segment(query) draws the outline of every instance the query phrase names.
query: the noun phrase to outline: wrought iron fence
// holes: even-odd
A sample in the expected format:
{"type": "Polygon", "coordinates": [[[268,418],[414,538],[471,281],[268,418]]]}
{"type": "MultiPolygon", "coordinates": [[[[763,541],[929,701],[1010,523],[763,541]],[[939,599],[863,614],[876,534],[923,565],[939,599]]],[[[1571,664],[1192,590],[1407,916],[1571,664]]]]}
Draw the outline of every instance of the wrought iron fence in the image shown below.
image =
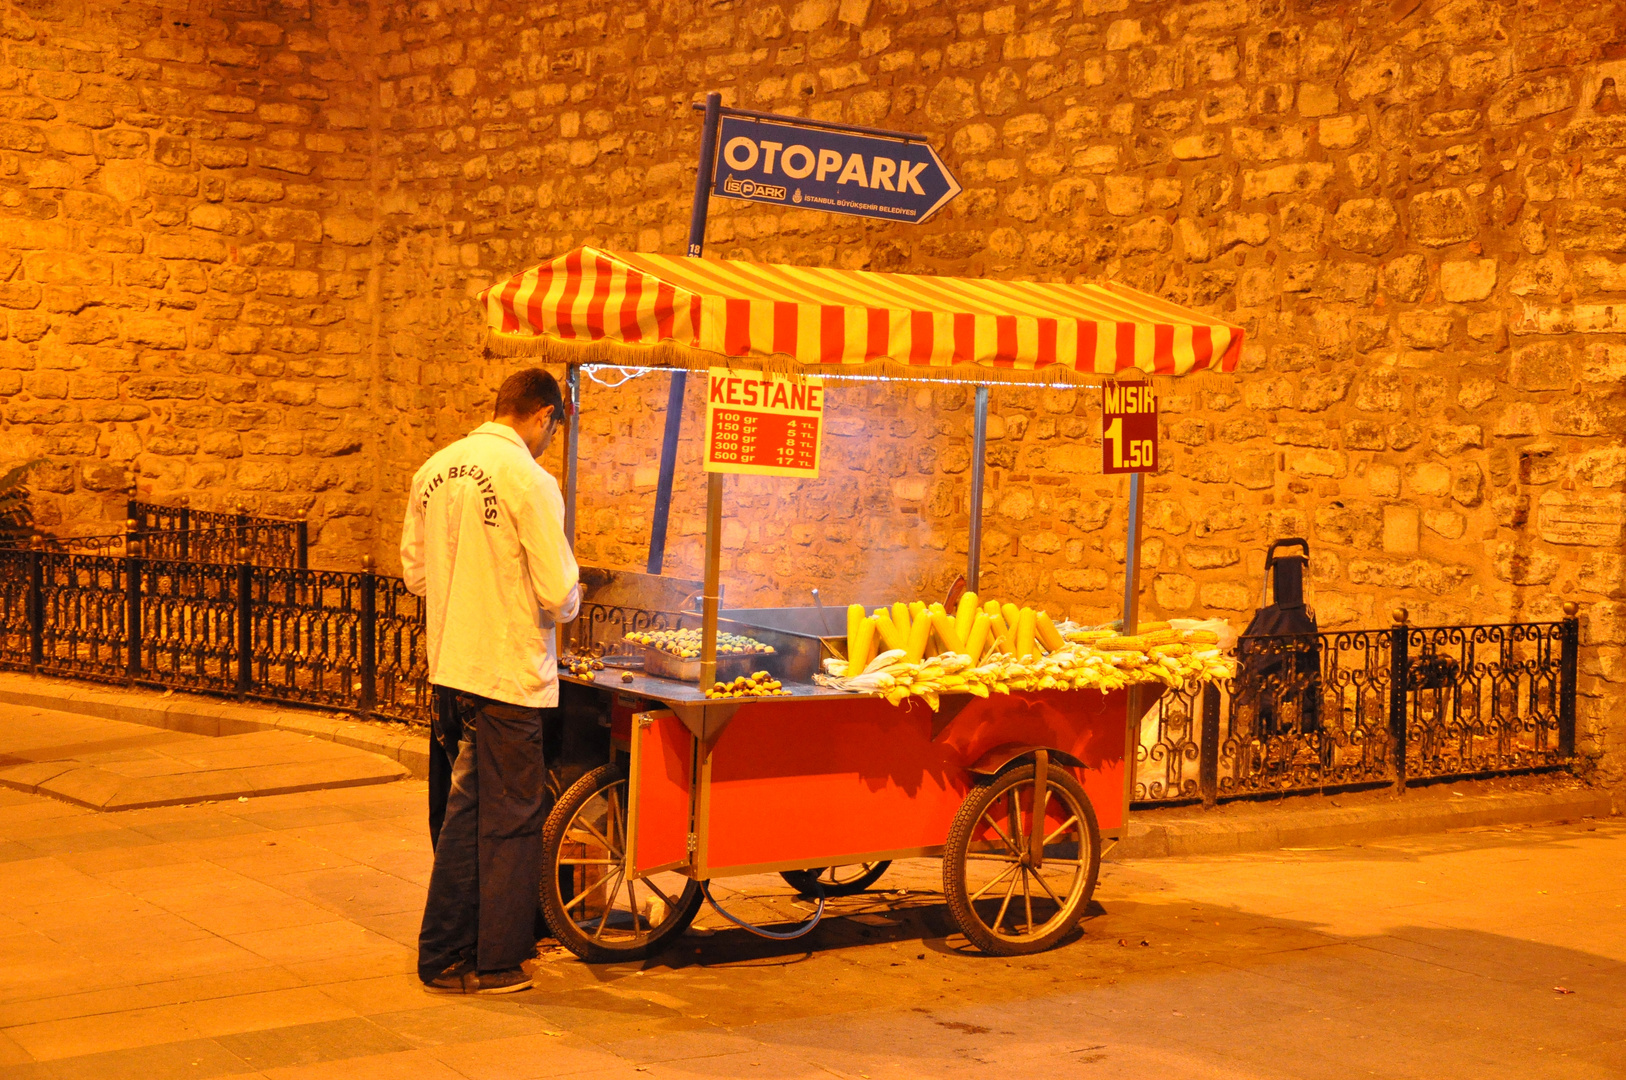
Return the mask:
{"type": "Polygon", "coordinates": [[[123,556],[136,543],[147,558],[232,564],[245,560],[259,566],[306,568],[308,553],[308,523],[302,520],[283,520],[253,516],[241,511],[232,513],[196,510],[183,506],[168,506],[131,499],[128,503],[126,527],[124,532],[81,536],[39,536],[28,542],[11,542],[2,548],[38,547],[51,552],[123,556]]]}
{"type": "Polygon", "coordinates": [[[366,716],[428,724],[433,706],[428,685],[423,608],[400,579],[364,571],[351,573],[276,566],[145,557],[140,541],[131,541],[120,556],[32,549],[0,549],[0,667],[104,681],[206,691],[325,707],[366,716]]]}
{"type": "Polygon", "coordinates": [[[1236,678],[1188,692],[1167,692],[1144,720],[1136,753],[1133,805],[1148,806],[1278,794],[1342,790],[1564,767],[1574,759],[1579,628],[1573,605],[1565,605],[1565,619],[1549,622],[1424,628],[1408,626],[1401,611],[1393,628],[1240,640],[1236,678]]]}
{"type": "MultiPolygon", "coordinates": [[[[1439,628],[1412,627],[1242,639],[1236,678],[1198,691],[1166,693],[1144,722],[1135,752],[1133,803],[1143,806],[1351,788],[1559,767],[1574,759],[1578,623],[1569,605],[1561,621],[1439,628]]],[[[427,679],[425,608],[398,577],[348,572],[149,556],[135,539],[117,555],[28,549],[0,549],[0,667],[141,685],[173,687],[311,705],[393,720],[428,723],[433,705],[427,679]]],[[[603,647],[629,631],[677,625],[682,615],[588,603],[566,638],[574,648],[603,647]]]]}

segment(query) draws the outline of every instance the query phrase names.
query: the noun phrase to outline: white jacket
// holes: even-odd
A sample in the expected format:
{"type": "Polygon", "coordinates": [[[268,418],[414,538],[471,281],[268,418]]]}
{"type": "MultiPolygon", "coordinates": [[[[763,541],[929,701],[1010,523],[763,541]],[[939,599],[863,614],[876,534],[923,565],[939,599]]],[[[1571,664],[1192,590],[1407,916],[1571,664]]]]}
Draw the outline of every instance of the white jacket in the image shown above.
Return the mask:
{"type": "Polygon", "coordinates": [[[557,481],[534,460],[516,432],[505,425],[489,422],[432,456],[414,475],[399,550],[406,588],[427,600],[429,682],[525,707],[552,707],[558,704],[556,623],[573,621],[579,610],[578,565],[563,532],[564,505],[557,481]]]}

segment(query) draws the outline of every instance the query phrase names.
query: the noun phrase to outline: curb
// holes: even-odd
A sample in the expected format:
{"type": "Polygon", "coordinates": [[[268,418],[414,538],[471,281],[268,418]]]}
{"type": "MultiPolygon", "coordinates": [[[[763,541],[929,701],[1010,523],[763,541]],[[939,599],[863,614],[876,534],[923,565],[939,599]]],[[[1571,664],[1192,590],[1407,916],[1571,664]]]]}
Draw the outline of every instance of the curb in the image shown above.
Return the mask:
{"type": "Polygon", "coordinates": [[[324,739],[396,760],[414,780],[428,778],[427,732],[414,734],[403,725],[401,735],[376,724],[271,707],[224,702],[199,695],[176,692],[167,695],[140,690],[114,690],[72,681],[12,673],[0,673],[0,703],[53,710],[214,737],[270,730],[280,730],[324,739]]]}
{"type": "Polygon", "coordinates": [[[1554,792],[1526,792],[1419,799],[1367,806],[1263,810],[1256,815],[1215,818],[1130,819],[1130,835],[1104,856],[1111,861],[1183,856],[1218,855],[1284,848],[1333,847],[1382,838],[1499,825],[1549,823],[1585,818],[1608,818],[1616,812],[1611,792],[1599,789],[1574,789],[1554,792]]]}

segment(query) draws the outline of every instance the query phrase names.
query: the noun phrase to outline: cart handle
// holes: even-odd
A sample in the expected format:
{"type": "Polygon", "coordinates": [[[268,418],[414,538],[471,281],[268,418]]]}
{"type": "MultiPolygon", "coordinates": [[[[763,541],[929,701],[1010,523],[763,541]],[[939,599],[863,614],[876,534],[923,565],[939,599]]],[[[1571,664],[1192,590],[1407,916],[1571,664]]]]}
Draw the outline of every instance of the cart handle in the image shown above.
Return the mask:
{"type": "Polygon", "coordinates": [[[1265,567],[1267,571],[1275,564],[1277,548],[1297,545],[1303,549],[1303,557],[1307,560],[1310,555],[1310,548],[1306,539],[1295,537],[1275,540],[1268,546],[1265,567]]]}

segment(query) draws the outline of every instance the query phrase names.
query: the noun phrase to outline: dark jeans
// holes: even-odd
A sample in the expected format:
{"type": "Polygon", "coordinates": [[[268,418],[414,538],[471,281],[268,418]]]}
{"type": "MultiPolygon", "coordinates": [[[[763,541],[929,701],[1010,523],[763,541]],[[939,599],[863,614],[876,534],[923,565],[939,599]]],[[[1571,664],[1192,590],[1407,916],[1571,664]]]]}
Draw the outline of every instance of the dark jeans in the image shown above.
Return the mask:
{"type": "Polygon", "coordinates": [[[419,973],[426,981],[459,961],[473,961],[480,971],[514,969],[534,954],[536,939],[534,931],[543,856],[541,833],[547,807],[543,733],[546,710],[511,705],[459,692],[435,715],[431,756],[431,829],[435,836],[435,856],[419,942],[419,973]],[[436,772],[447,786],[443,819],[436,823],[436,772]]]}

